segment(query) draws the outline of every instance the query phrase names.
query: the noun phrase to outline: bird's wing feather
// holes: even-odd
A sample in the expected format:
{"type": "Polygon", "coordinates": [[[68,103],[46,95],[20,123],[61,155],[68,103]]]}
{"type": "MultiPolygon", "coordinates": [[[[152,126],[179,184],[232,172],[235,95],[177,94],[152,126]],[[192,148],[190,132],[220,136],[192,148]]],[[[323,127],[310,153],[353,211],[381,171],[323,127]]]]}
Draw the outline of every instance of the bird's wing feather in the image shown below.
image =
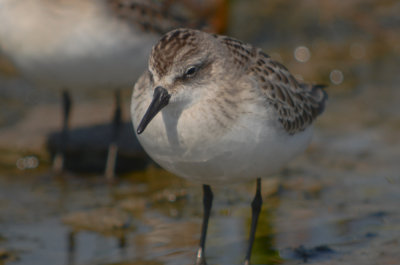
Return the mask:
{"type": "Polygon", "coordinates": [[[224,44],[232,54],[235,65],[243,69],[247,73],[253,76],[259,85],[258,87],[268,103],[274,107],[277,112],[279,120],[287,132],[291,134],[302,131],[314,121],[317,116],[323,112],[327,95],[322,85],[313,85],[302,83],[296,80],[282,64],[273,60],[260,49],[256,49],[251,45],[226,36],[220,36],[220,41],[224,44]]]}

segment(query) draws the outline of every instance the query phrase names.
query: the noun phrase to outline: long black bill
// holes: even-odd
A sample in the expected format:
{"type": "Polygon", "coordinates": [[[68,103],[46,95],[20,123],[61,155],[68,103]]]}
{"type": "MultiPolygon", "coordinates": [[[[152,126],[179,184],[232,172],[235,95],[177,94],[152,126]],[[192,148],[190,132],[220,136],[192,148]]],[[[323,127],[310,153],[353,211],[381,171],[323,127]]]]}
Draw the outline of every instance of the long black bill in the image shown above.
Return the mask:
{"type": "Polygon", "coordinates": [[[166,89],[160,86],[159,86],[154,89],[153,99],[145,114],[140,123],[137,129],[137,133],[140,134],[142,133],[150,122],[162,108],[163,108],[168,104],[170,99],[170,95],[166,89]]]}

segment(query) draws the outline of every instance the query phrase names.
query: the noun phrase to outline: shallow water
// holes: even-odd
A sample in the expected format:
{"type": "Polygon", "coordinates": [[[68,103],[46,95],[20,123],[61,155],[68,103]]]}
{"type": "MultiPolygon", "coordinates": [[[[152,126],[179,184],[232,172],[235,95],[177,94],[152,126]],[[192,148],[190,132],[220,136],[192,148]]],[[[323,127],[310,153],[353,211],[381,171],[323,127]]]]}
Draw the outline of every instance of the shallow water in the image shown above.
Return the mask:
{"type": "MultiPolygon", "coordinates": [[[[51,264],[111,264],[124,261],[148,260],[164,264],[173,264],[190,263],[196,250],[201,214],[200,194],[197,186],[190,185],[160,169],[150,169],[148,174],[154,175],[153,179],[162,177],[163,181],[154,185],[147,181],[132,177],[110,186],[96,178],[81,179],[74,176],[55,177],[50,175],[26,176],[14,178],[1,177],[1,237],[6,248],[19,258],[10,264],[51,264]]],[[[215,259],[221,263],[241,259],[250,216],[247,207],[241,200],[248,199],[247,189],[235,195],[226,191],[215,195],[220,200],[223,193],[227,193],[222,202],[217,204],[214,209],[215,215],[210,226],[209,256],[211,261],[215,259]]],[[[270,220],[266,209],[261,220],[258,241],[272,245],[271,238],[263,239],[262,234],[270,235],[270,220]]]]}
{"type": "MultiPolygon", "coordinates": [[[[400,63],[400,21],[398,17],[400,6],[396,1],[327,1],[288,2],[257,0],[253,1],[232,1],[229,34],[263,47],[265,51],[285,64],[298,78],[328,85],[329,101],[325,113],[318,119],[312,144],[306,153],[294,161],[278,175],[263,181],[263,207],[252,258],[253,264],[327,264],[400,264],[400,166],[398,162],[400,155],[400,96],[398,71],[400,63]]],[[[189,183],[151,164],[146,170],[120,175],[114,184],[108,184],[101,175],[84,175],[70,172],[59,176],[52,174],[49,158],[43,145],[47,133],[60,127],[59,107],[54,96],[41,98],[25,80],[5,75],[0,77],[0,111],[0,250],[0,264],[193,264],[199,238],[202,210],[200,185],[189,183]],[[43,113],[47,114],[46,124],[41,124],[43,113]]],[[[250,222],[250,204],[256,183],[215,190],[215,201],[207,241],[208,264],[240,264],[244,257],[250,222]]],[[[73,127],[108,122],[112,108],[106,92],[91,100],[85,98],[77,103],[72,122],[73,127]]],[[[128,91],[125,96],[127,102],[130,96],[128,91]]]]}

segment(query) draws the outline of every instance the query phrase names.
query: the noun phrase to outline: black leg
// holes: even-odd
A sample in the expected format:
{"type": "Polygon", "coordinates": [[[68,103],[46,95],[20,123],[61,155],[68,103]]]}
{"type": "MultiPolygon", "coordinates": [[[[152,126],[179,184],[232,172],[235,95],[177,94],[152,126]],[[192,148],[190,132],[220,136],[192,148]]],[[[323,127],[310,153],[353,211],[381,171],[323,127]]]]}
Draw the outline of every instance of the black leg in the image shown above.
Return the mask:
{"type": "Polygon", "coordinates": [[[203,222],[202,226],[200,242],[200,246],[197,253],[196,265],[205,265],[207,264],[205,258],[205,244],[208,225],[209,218],[210,216],[213,198],[213,194],[210,186],[208,185],[203,185],[203,208],[204,206],[203,222]]]}
{"type": "Polygon", "coordinates": [[[121,105],[120,92],[118,89],[115,93],[115,108],[113,120],[111,125],[112,127],[112,134],[108,148],[108,152],[107,157],[104,174],[108,182],[114,181],[117,162],[118,150],[118,140],[120,135],[122,120],[122,112],[121,105]]]}
{"type": "Polygon", "coordinates": [[[64,158],[65,160],[65,154],[67,147],[69,135],[69,121],[72,104],[72,101],[69,92],[65,89],[62,93],[62,101],[63,119],[63,123],[62,128],[61,135],[57,149],[57,153],[55,155],[53,162],[53,170],[55,174],[60,174],[64,169],[65,163],[64,158]]]}
{"type": "Polygon", "coordinates": [[[261,180],[259,177],[257,180],[256,191],[256,193],[251,205],[252,207],[252,219],[251,228],[250,232],[248,249],[246,254],[245,265],[249,265],[250,263],[250,259],[256,230],[258,219],[261,209],[262,204],[261,189],[261,180]]]}

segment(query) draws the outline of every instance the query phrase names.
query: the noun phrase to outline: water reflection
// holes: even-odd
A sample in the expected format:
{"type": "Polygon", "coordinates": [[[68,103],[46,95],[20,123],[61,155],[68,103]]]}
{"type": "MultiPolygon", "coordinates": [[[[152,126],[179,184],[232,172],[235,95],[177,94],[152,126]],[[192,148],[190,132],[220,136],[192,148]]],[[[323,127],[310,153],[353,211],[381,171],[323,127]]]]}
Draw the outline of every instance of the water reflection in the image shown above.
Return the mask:
{"type": "MultiPolygon", "coordinates": [[[[164,184],[175,183],[181,188],[169,188],[153,182],[133,180],[121,182],[109,187],[95,183],[90,179],[70,179],[66,182],[47,176],[36,176],[36,180],[30,179],[10,183],[7,178],[0,178],[8,183],[8,192],[12,194],[16,190],[26,195],[16,198],[16,207],[24,210],[27,215],[43,206],[38,202],[46,204],[47,214],[41,214],[31,220],[22,221],[18,224],[5,223],[0,220],[4,237],[8,239],[7,246],[18,250],[19,261],[14,264],[24,264],[28,260],[30,265],[54,263],[64,260],[67,265],[84,264],[142,264],[140,261],[150,260],[159,264],[191,264],[194,260],[199,238],[201,219],[201,186],[193,185],[188,186],[185,182],[160,169],[152,169],[145,171],[157,177],[163,177],[164,184]],[[27,198],[33,203],[31,207],[23,207],[27,198]],[[35,181],[35,189],[25,183],[35,181]],[[93,201],[94,195],[102,199],[93,201]],[[132,207],[134,200],[138,203],[136,207],[132,207]],[[44,216],[55,216],[49,219],[44,216]],[[127,218],[131,224],[127,225],[127,218]]],[[[215,264],[240,264],[244,259],[251,218],[250,204],[253,186],[219,192],[210,223],[207,253],[209,257],[209,262],[215,264]]],[[[279,264],[279,256],[274,247],[272,205],[263,207],[254,248],[254,261],[258,263],[279,264]]],[[[19,217],[19,211],[12,213],[14,219],[19,217]]],[[[1,193],[4,194],[4,185],[0,185],[1,193]]],[[[5,209],[0,206],[0,213],[5,209]]]]}
{"type": "MultiPolygon", "coordinates": [[[[67,241],[67,246],[66,253],[68,253],[67,259],[66,262],[67,265],[74,265],[79,264],[80,259],[79,254],[88,250],[86,247],[79,244],[79,232],[77,232],[72,230],[67,233],[66,239],[67,241]]],[[[127,241],[126,236],[123,235],[119,238],[115,238],[115,247],[110,247],[113,249],[117,249],[119,253],[120,254],[116,255],[116,259],[121,260],[127,260],[128,256],[127,251],[127,241]]]]}

